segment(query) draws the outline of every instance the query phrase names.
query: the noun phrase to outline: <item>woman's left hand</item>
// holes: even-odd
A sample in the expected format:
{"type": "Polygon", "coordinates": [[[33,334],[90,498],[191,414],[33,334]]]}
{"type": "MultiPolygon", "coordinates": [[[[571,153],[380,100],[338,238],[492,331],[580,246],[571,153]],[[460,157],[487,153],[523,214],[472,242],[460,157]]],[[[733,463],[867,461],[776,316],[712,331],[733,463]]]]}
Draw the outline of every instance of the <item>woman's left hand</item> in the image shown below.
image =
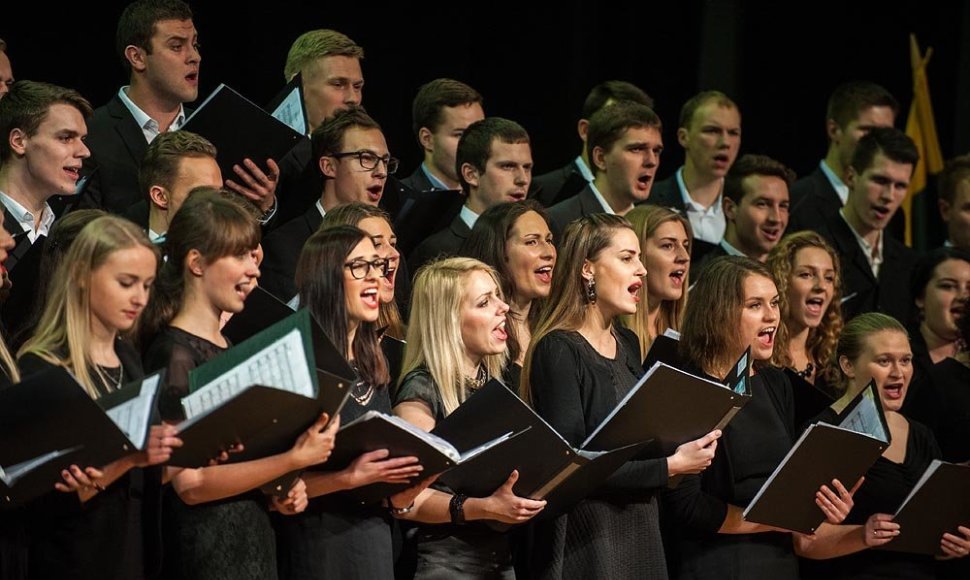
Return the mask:
{"type": "Polygon", "coordinates": [[[820,490],[816,493],[816,503],[825,516],[828,523],[835,525],[841,524],[851,511],[854,506],[853,495],[859,488],[865,478],[860,478],[851,491],[846,489],[837,478],[832,481],[834,491],[826,485],[821,486],[820,490]]]}
{"type": "Polygon", "coordinates": [[[944,533],[940,545],[942,551],[944,555],[942,559],[949,559],[966,557],[970,552],[970,528],[963,526],[959,526],[958,529],[960,535],[948,533],[944,533]]]}
{"type": "Polygon", "coordinates": [[[285,498],[281,498],[274,496],[271,501],[272,506],[280,513],[286,515],[294,515],[303,512],[308,505],[308,499],[306,484],[302,478],[299,478],[290,489],[285,498]]]}

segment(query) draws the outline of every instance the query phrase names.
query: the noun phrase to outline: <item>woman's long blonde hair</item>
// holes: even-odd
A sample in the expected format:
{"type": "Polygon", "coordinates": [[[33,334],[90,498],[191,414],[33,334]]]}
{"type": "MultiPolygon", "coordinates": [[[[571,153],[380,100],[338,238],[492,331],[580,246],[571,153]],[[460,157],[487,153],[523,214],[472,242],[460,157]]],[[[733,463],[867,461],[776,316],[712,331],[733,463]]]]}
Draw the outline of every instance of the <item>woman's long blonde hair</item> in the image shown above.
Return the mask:
{"type": "Polygon", "coordinates": [[[55,271],[49,289],[48,299],[38,325],[36,334],[25,343],[18,353],[19,358],[29,353],[49,362],[69,369],[91,398],[99,397],[92,370],[105,380],[94,361],[88,348],[91,334],[91,302],[90,285],[94,271],[104,264],[113,252],[140,246],[150,250],[157,260],[158,252],[145,233],[132,222],[116,216],[105,216],[96,219],[84,227],[55,271]]]}
{"type": "MultiPolygon", "coordinates": [[[[649,328],[649,297],[637,310],[636,314],[622,317],[623,324],[636,334],[640,341],[641,361],[645,358],[652,343],[652,338],[661,334],[668,328],[680,332],[688,299],[689,271],[684,274],[682,296],[677,301],[666,300],[661,303],[660,310],[653,328],[649,328]]],[[[644,205],[636,207],[625,216],[630,222],[640,242],[641,248],[641,261],[644,261],[644,250],[648,241],[660,226],[669,222],[676,221],[683,226],[689,240],[693,242],[692,230],[689,221],[676,211],[661,206],[644,205]]],[[[647,276],[655,275],[648,270],[647,276]]]]}
{"type": "MultiPolygon", "coordinates": [[[[497,294],[502,295],[500,282],[494,269],[482,262],[471,258],[454,257],[435,261],[419,269],[415,279],[411,297],[411,318],[407,333],[407,342],[400,380],[410,372],[422,366],[427,368],[439,392],[446,414],[450,414],[470,395],[462,367],[465,346],[461,334],[461,307],[466,294],[467,281],[472,272],[480,271],[489,275],[495,283],[497,294]]],[[[483,362],[490,377],[500,376],[507,360],[507,351],[501,354],[486,356],[483,362]]]]}

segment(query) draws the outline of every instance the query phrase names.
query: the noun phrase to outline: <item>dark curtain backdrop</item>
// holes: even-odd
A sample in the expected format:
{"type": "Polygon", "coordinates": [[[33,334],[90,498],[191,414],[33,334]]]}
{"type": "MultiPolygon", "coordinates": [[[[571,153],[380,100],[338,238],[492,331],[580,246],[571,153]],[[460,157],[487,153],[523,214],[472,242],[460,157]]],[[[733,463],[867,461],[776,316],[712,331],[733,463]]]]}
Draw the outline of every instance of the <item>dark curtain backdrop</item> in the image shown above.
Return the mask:
{"type": "MultiPolygon", "coordinates": [[[[765,153],[785,162],[800,174],[811,171],[825,150],[824,113],[827,95],[838,82],[862,77],[883,84],[902,102],[902,112],[896,124],[902,129],[912,95],[908,35],[915,31],[923,47],[935,47],[928,74],[944,156],[970,151],[970,42],[965,31],[970,24],[970,2],[910,2],[903,6],[885,1],[841,2],[758,2],[741,0],[662,2],[569,1],[565,2],[420,2],[416,3],[263,1],[191,1],[202,44],[201,98],[223,81],[263,105],[283,84],[282,70],[288,46],[301,32],[314,28],[336,28],[366,48],[364,105],[384,127],[392,152],[402,159],[402,174],[408,174],[420,159],[410,128],[410,104],[418,85],[445,75],[472,84],[486,97],[486,114],[513,118],[531,133],[537,172],[560,166],[575,155],[580,145],[574,129],[582,99],[594,83],[613,78],[632,81],[653,96],[664,124],[665,152],[659,175],[669,175],[683,160],[675,135],[680,104],[695,92],[712,87],[724,90],[739,103],[743,117],[742,152],[765,153]]],[[[11,2],[0,11],[0,37],[6,39],[16,78],[48,81],[78,89],[97,106],[105,103],[125,80],[113,46],[115,24],[125,2],[114,1],[65,3],[11,2]]]]}

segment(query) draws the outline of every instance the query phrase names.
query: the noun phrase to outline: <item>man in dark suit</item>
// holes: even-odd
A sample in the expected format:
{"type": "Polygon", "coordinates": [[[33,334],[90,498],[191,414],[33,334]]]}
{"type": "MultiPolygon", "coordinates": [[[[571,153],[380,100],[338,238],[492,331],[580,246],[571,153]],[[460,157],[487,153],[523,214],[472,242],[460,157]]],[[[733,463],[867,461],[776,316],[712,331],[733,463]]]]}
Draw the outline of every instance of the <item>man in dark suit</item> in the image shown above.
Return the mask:
{"type": "Polygon", "coordinates": [[[301,215],[282,225],[268,234],[263,243],[265,255],[260,283],[265,289],[286,302],[296,295],[294,279],[298,257],[306,241],[318,228],[326,212],[340,205],[357,202],[378,206],[388,174],[396,170],[398,161],[389,154],[386,142],[379,125],[359,107],[338,110],[315,130],[312,135],[313,155],[325,182],[317,201],[301,215]]]}
{"type": "MultiPolygon", "coordinates": [[[[289,82],[299,73],[301,81],[309,135],[339,109],[361,105],[364,79],[360,62],[364,57],[364,49],[344,34],[330,29],[316,29],[301,34],[290,47],[284,69],[285,82],[289,82]]],[[[299,142],[280,162],[279,209],[275,222],[278,226],[287,223],[313,206],[323,187],[323,180],[309,140],[299,142]]]]}
{"type": "Polygon", "coordinates": [[[188,131],[162,133],[152,141],[140,166],[140,189],[145,197],[141,202],[130,207],[125,216],[145,228],[151,240],[156,243],[163,240],[172,218],[193,189],[204,186],[219,189],[223,186],[221,171],[216,160],[216,149],[207,139],[188,131]]]}
{"type": "Polygon", "coordinates": [[[595,86],[586,97],[577,126],[577,132],[583,144],[580,154],[569,164],[534,178],[529,196],[536,199],[546,207],[551,207],[579,193],[593,180],[593,174],[591,170],[587,142],[589,120],[597,112],[607,106],[622,102],[632,102],[641,104],[652,109],[654,105],[653,99],[639,88],[629,82],[613,80],[601,83],[595,86]]]}
{"type": "Polygon", "coordinates": [[[525,129],[513,121],[497,117],[490,117],[470,125],[459,140],[456,155],[456,168],[465,198],[465,203],[449,226],[428,238],[413,251],[408,260],[412,272],[417,272],[422,265],[436,258],[456,255],[462,244],[468,237],[479,215],[486,210],[499,204],[525,200],[531,179],[532,161],[529,137],[525,129]]]}
{"type": "Polygon", "coordinates": [[[393,200],[386,194],[381,207],[390,213],[398,227],[399,243],[403,250],[410,251],[430,235],[446,228],[459,212],[464,200],[460,194],[439,193],[443,190],[460,191],[461,185],[456,170],[456,153],[459,139],[469,125],[485,118],[481,96],[474,88],[456,80],[441,77],[421,86],[412,103],[412,125],[415,136],[423,152],[423,161],[411,175],[401,180],[402,188],[396,191],[399,195],[393,200]]]}
{"type": "Polygon", "coordinates": [[[909,282],[916,259],[915,253],[891,236],[884,235],[887,226],[905,196],[919,154],[912,140],[899,130],[892,128],[873,128],[859,140],[845,175],[849,193],[845,207],[832,211],[807,227],[824,236],[841,257],[842,299],[843,316],[847,320],[860,313],[878,311],[891,315],[905,323],[913,305],[909,282]]]}
{"type": "MultiPolygon", "coordinates": [[[[138,167],[146,152],[148,144],[160,133],[179,129],[188,118],[184,104],[197,99],[201,57],[198,47],[198,36],[189,6],[180,0],[139,0],[127,6],[119,19],[115,45],[131,80],[105,106],[98,108],[90,119],[88,142],[92,156],[85,162],[83,191],[79,206],[100,208],[115,213],[122,213],[139,201],[138,167]]],[[[237,166],[235,179],[226,180],[225,186],[254,201],[268,215],[275,206],[275,190],[279,167],[270,159],[266,173],[247,159],[243,166],[237,166]]]]}
{"type": "Polygon", "coordinates": [[[456,169],[456,154],[459,140],[469,125],[485,118],[482,95],[468,85],[453,79],[439,78],[421,86],[412,103],[412,127],[416,138],[423,151],[423,163],[409,176],[401,181],[418,192],[436,189],[460,190],[461,184],[456,169]]]}
{"type": "Polygon", "coordinates": [[[45,83],[20,81],[13,84],[10,91],[0,102],[0,200],[5,211],[4,227],[14,238],[16,245],[3,265],[14,285],[11,295],[3,305],[3,323],[8,332],[15,332],[30,309],[40,260],[20,260],[39,242],[47,236],[55,218],[47,199],[55,195],[69,195],[74,192],[83,161],[90,153],[83,140],[87,133],[85,118],[92,114],[91,104],[75,91],[45,83]]]}
{"type": "Polygon", "coordinates": [[[970,251],[970,155],[963,155],[948,161],[938,179],[939,189],[939,197],[938,204],[941,217],[947,228],[947,237],[946,244],[970,251]]]}
{"type": "MultiPolygon", "coordinates": [[[[793,232],[806,229],[806,223],[813,223],[841,208],[846,202],[849,190],[844,178],[860,138],[875,127],[893,127],[898,110],[898,102],[886,89],[874,83],[866,81],[851,81],[838,86],[829,97],[826,115],[826,132],[829,142],[827,153],[813,172],[798,180],[791,188],[791,201],[792,209],[789,230],[793,232]]],[[[897,211],[892,226],[894,230],[903,225],[903,214],[897,211]]]]}
{"type": "Polygon", "coordinates": [[[685,151],[685,163],[670,177],[657,183],[649,203],[675,209],[684,213],[691,223],[695,241],[700,240],[716,245],[721,241],[726,225],[722,209],[722,195],[724,178],[733,164],[738,154],[741,141],[741,117],[737,105],[721,91],[705,91],[694,96],[682,106],[677,133],[678,141],[685,151]]]}
{"type": "Polygon", "coordinates": [[[663,150],[661,121],[651,108],[638,103],[622,102],[602,109],[591,116],[589,124],[587,143],[589,147],[594,179],[577,195],[561,202],[548,210],[549,225],[556,241],[560,240],[563,232],[569,223],[584,216],[596,213],[608,213],[624,215],[637,203],[645,201],[650,195],[654,177],[663,150]]]}
{"type": "Polygon", "coordinates": [[[727,223],[724,237],[718,246],[707,254],[701,263],[691,263],[691,281],[697,281],[696,275],[701,275],[705,264],[716,257],[726,255],[745,256],[760,262],[765,262],[769,253],[778,243],[784,234],[789,216],[789,188],[795,177],[794,172],[780,162],[763,155],[748,154],[740,157],[727,174],[724,185],[723,208],[727,223]]]}

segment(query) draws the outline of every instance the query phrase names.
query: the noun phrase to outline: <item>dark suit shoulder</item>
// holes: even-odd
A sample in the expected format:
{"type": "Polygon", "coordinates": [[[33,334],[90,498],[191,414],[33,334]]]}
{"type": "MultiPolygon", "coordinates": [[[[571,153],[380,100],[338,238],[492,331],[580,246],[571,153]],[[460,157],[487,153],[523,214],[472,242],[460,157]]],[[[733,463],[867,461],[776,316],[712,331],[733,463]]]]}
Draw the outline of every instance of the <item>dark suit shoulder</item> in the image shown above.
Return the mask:
{"type": "Polygon", "coordinates": [[[529,197],[537,200],[545,207],[551,207],[576,195],[584,189],[588,183],[577,167],[574,161],[562,167],[533,178],[530,188],[529,197]]]}
{"type": "Polygon", "coordinates": [[[268,234],[262,243],[265,255],[260,283],[266,290],[283,301],[287,301],[297,294],[294,280],[298,259],[304,245],[311,235],[319,228],[322,217],[314,204],[303,214],[282,225],[268,234]]]}
{"type": "Polygon", "coordinates": [[[437,258],[454,256],[458,254],[461,246],[468,237],[471,231],[459,215],[454,218],[448,227],[430,236],[418,245],[407,259],[413,275],[425,264],[437,258]]]}
{"type": "Polygon", "coordinates": [[[649,198],[643,203],[670,208],[683,212],[685,207],[676,178],[676,173],[667,178],[657,182],[652,186],[649,198]]]}

